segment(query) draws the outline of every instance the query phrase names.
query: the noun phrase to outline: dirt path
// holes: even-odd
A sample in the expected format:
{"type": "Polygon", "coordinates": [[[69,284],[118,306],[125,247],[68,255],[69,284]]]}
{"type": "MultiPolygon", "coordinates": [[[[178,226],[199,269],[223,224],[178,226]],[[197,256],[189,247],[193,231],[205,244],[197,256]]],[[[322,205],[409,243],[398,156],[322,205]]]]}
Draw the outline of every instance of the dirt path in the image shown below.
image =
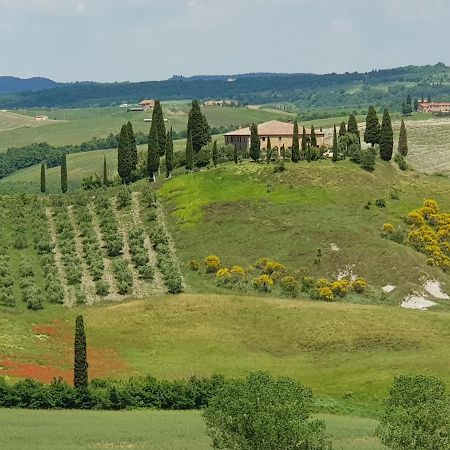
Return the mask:
{"type": "Polygon", "coordinates": [[[55,264],[58,274],[64,293],[64,305],[70,307],[74,306],[76,302],[74,297],[71,293],[65,276],[65,271],[64,266],[62,262],[62,255],[58,245],[57,244],[57,235],[55,225],[52,214],[50,208],[46,207],[45,210],[49,226],[49,230],[52,244],[53,244],[54,248],[53,252],[55,260],[55,264]]]}

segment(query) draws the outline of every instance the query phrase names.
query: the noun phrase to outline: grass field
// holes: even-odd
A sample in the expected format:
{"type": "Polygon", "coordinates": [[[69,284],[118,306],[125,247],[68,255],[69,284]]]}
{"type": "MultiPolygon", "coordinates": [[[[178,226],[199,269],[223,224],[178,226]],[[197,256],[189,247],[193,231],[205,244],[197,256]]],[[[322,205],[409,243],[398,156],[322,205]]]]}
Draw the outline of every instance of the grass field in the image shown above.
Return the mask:
{"type": "MultiPolygon", "coordinates": [[[[57,450],[113,448],[164,450],[206,450],[211,449],[200,412],[129,411],[125,412],[65,411],[44,411],[0,410],[0,446],[13,450],[21,450],[31,448],[38,450],[57,450]]],[[[374,436],[377,421],[361,418],[324,415],[319,417],[326,421],[327,431],[333,440],[335,450],[380,450],[384,449],[374,436]]]]}

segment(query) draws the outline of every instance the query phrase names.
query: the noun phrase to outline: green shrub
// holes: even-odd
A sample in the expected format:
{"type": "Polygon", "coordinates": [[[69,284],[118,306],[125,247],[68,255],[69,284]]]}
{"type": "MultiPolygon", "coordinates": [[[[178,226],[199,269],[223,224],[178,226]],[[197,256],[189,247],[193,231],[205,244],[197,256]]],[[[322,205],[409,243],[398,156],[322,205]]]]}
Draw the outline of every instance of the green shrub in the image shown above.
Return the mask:
{"type": "Polygon", "coordinates": [[[98,280],[95,284],[96,288],[96,294],[101,296],[105,296],[109,294],[110,286],[106,281],[102,280],[98,280]]]}

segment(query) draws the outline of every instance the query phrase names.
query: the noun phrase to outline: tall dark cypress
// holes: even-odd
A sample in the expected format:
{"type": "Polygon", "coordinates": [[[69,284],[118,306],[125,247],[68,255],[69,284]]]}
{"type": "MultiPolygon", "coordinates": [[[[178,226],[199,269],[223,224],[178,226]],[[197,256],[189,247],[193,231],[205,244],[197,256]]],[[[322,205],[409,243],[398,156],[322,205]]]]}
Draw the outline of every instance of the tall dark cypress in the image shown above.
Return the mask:
{"type": "Polygon", "coordinates": [[[132,171],[136,170],[138,162],[138,155],[136,141],[135,136],[131,122],[128,122],[127,125],[128,144],[129,148],[129,160],[130,170],[132,171]]]}
{"type": "Polygon", "coordinates": [[[158,138],[158,134],[157,127],[152,123],[149,135],[148,143],[147,164],[147,173],[149,180],[156,181],[156,176],[159,170],[160,164],[160,152],[158,138]]]}
{"type": "Polygon", "coordinates": [[[214,167],[217,167],[218,163],[218,154],[217,141],[215,140],[213,144],[212,155],[212,159],[214,167]]]}
{"type": "Polygon", "coordinates": [[[269,164],[271,160],[272,156],[272,148],[270,138],[270,136],[267,137],[266,152],[266,162],[269,164]]]}
{"type": "Polygon", "coordinates": [[[128,127],[125,123],[121,128],[118,139],[118,173],[123,183],[127,184],[131,171],[130,145],[130,140],[128,131],[128,127]]]}
{"type": "Polygon", "coordinates": [[[338,161],[338,141],[337,134],[336,125],[334,125],[333,135],[332,154],[332,161],[334,162],[338,161]]]}
{"type": "Polygon", "coordinates": [[[343,120],[340,125],[339,133],[338,134],[339,138],[340,138],[346,135],[347,131],[346,126],[346,124],[343,120]]]}
{"type": "Polygon", "coordinates": [[[187,125],[188,132],[191,136],[192,140],[193,150],[195,154],[199,152],[202,147],[211,141],[211,133],[209,125],[205,116],[202,112],[198,100],[193,100],[191,109],[189,113],[188,120],[188,127],[187,125]]]}
{"type": "Polygon", "coordinates": [[[166,151],[166,139],[167,139],[164,120],[162,107],[160,101],[156,100],[152,115],[152,126],[154,123],[157,128],[160,157],[164,155],[166,151]]]}
{"type": "Polygon", "coordinates": [[[384,112],[381,126],[380,137],[380,157],[385,161],[389,161],[392,159],[393,147],[393,131],[390,117],[389,113],[387,109],[385,109],[384,112]]]}
{"type": "Polygon", "coordinates": [[[374,107],[370,106],[367,114],[366,121],[366,128],[364,134],[364,141],[369,144],[369,142],[373,148],[375,144],[378,144],[380,139],[380,126],[376,111],[374,107]]]}
{"type": "Polygon", "coordinates": [[[401,124],[399,137],[398,148],[398,152],[401,156],[406,157],[408,153],[408,149],[407,136],[405,124],[403,119],[402,118],[401,124]]]}
{"type": "Polygon", "coordinates": [[[189,131],[188,134],[186,142],[186,171],[192,171],[194,164],[194,160],[193,143],[191,135],[189,131]]]}
{"type": "Polygon", "coordinates": [[[360,133],[358,127],[358,126],[355,115],[353,112],[352,114],[350,114],[347,128],[347,132],[355,134],[358,138],[359,140],[360,138],[360,133]]]}
{"type": "Polygon", "coordinates": [[[299,162],[300,158],[300,149],[299,138],[298,123],[296,119],[294,122],[293,132],[292,153],[292,161],[296,163],[299,162]]]}
{"type": "Polygon", "coordinates": [[[304,125],[302,130],[301,149],[301,157],[302,159],[306,159],[307,149],[307,143],[306,130],[304,125]]]}
{"type": "Polygon", "coordinates": [[[74,387],[78,389],[86,389],[88,386],[88,373],[87,350],[86,336],[84,326],[83,316],[79,315],[76,319],[75,329],[74,352],[74,387]]]}
{"type": "Polygon", "coordinates": [[[235,164],[238,164],[238,153],[237,146],[235,143],[233,151],[233,160],[235,164]]]}
{"type": "Polygon", "coordinates": [[[250,146],[249,153],[252,160],[257,161],[259,160],[260,156],[260,138],[258,132],[258,126],[254,123],[253,123],[250,128],[251,133],[250,142],[250,146]]]}
{"type": "Polygon", "coordinates": [[[314,127],[314,125],[311,125],[311,132],[310,141],[311,147],[317,147],[317,139],[314,127]]]}
{"type": "Polygon", "coordinates": [[[62,154],[61,169],[61,189],[63,193],[66,193],[68,189],[68,182],[67,167],[67,163],[66,154],[62,154]]]}
{"type": "Polygon", "coordinates": [[[107,186],[108,184],[108,177],[107,162],[106,155],[104,155],[103,168],[103,185],[107,186]]]}
{"type": "Polygon", "coordinates": [[[45,163],[42,163],[41,166],[41,177],[40,181],[41,186],[40,187],[41,193],[45,193],[46,191],[46,168],[45,163]]]}
{"type": "Polygon", "coordinates": [[[166,137],[166,143],[165,164],[166,178],[171,178],[171,174],[173,170],[174,166],[173,140],[173,133],[172,128],[171,128],[166,137]]]}

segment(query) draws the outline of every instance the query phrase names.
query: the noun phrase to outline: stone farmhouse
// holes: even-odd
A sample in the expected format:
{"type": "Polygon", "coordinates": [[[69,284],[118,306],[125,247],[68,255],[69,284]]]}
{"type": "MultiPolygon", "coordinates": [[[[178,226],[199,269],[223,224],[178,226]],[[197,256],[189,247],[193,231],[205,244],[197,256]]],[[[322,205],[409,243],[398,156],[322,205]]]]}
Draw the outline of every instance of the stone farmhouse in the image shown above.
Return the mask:
{"type": "MultiPolygon", "coordinates": [[[[286,149],[292,147],[293,132],[294,124],[273,120],[258,125],[258,133],[260,137],[261,145],[261,149],[265,150],[267,147],[268,138],[270,137],[271,148],[277,147],[279,150],[283,145],[286,149]]],[[[240,150],[246,150],[250,148],[250,139],[251,135],[250,128],[246,127],[224,134],[225,144],[235,145],[240,150]]],[[[317,144],[319,147],[325,145],[325,132],[317,130],[315,132],[317,140],[317,144]]],[[[305,129],[307,141],[310,141],[311,135],[311,130],[305,129]]],[[[302,128],[299,124],[299,139],[301,144],[302,134],[302,128]]]]}
{"type": "Polygon", "coordinates": [[[139,104],[140,107],[146,109],[150,109],[154,108],[155,104],[155,100],[145,99],[146,100],[142,100],[139,104]]]}
{"type": "Polygon", "coordinates": [[[442,114],[450,114],[450,102],[431,102],[427,100],[421,102],[419,102],[418,111],[419,112],[431,113],[442,114]]]}

